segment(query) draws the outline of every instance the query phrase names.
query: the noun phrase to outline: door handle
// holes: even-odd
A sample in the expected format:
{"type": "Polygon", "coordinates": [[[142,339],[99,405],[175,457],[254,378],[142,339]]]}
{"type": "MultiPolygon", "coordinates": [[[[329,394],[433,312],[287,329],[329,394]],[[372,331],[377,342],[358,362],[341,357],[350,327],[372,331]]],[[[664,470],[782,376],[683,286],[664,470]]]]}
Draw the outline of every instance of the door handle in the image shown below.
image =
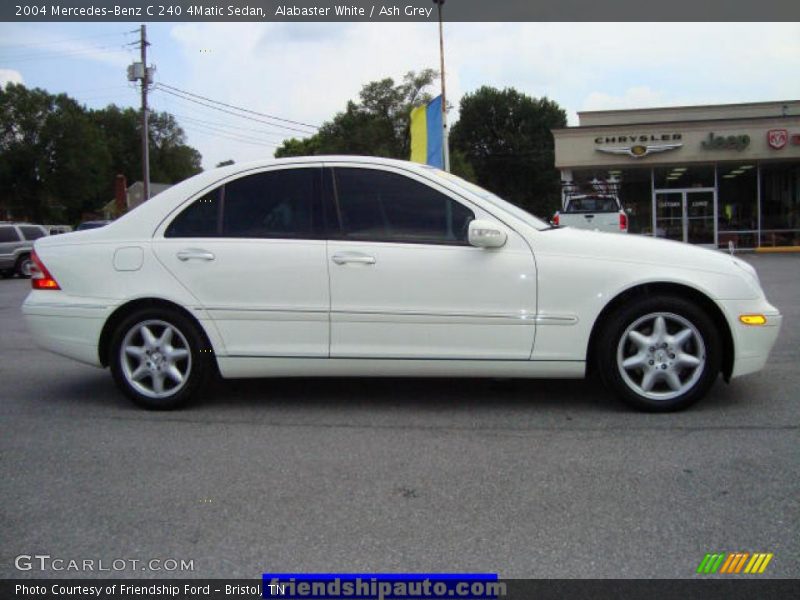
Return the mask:
{"type": "Polygon", "coordinates": [[[376,260],[374,256],[358,253],[342,253],[333,255],[332,259],[335,264],[342,265],[351,263],[371,265],[376,263],[376,260]]]}
{"type": "Polygon", "coordinates": [[[211,261],[215,259],[215,255],[213,253],[200,249],[187,249],[178,251],[176,255],[178,259],[184,262],[193,259],[208,261],[211,261]]]}

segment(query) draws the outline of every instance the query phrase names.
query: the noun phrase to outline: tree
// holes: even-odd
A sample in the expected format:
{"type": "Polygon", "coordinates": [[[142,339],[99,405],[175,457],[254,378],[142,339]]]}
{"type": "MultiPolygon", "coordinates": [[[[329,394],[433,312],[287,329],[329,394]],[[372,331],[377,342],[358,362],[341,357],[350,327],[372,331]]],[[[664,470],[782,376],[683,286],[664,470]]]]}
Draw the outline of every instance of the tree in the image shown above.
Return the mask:
{"type": "Polygon", "coordinates": [[[177,183],[202,171],[200,153],[195,149],[185,144],[185,134],[173,115],[165,112],[151,113],[149,117],[150,167],[150,178],[152,182],[169,183],[177,183]]]}
{"type": "Polygon", "coordinates": [[[275,153],[275,157],[327,154],[369,155],[393,158],[408,159],[410,154],[409,126],[411,108],[430,100],[431,96],[425,89],[431,85],[438,75],[434,69],[424,69],[418,73],[408,72],[401,83],[397,85],[391,77],[365,84],[359,95],[359,102],[349,101],[344,112],[339,113],[330,121],[323,124],[318,133],[308,138],[287,140],[275,153]]]}
{"type": "Polygon", "coordinates": [[[454,152],[461,152],[474,170],[477,183],[527,210],[547,217],[559,206],[560,190],[560,177],[554,166],[554,143],[550,129],[566,127],[566,113],[558,104],[546,98],[534,99],[511,88],[501,90],[485,86],[461,98],[460,118],[453,128],[450,139],[454,152]]]}
{"type": "MultiPolygon", "coordinates": [[[[161,183],[176,183],[201,171],[201,154],[185,144],[185,133],[171,114],[164,112],[152,112],[148,120],[150,175],[151,181],[161,183]]],[[[106,143],[113,158],[113,170],[108,197],[113,196],[113,176],[119,173],[124,174],[129,182],[141,180],[142,176],[141,147],[141,121],[140,112],[131,108],[121,109],[112,104],[103,109],[90,111],[92,118],[103,130],[106,143]]]]}
{"type": "Polygon", "coordinates": [[[227,159],[216,164],[216,168],[219,168],[232,165],[236,162],[232,159],[227,159]]]}
{"type": "MultiPolygon", "coordinates": [[[[112,105],[100,110],[89,110],[64,94],[52,95],[41,89],[29,89],[22,85],[10,84],[0,89],[0,204],[14,218],[39,222],[56,221],[73,223],[78,221],[83,213],[96,211],[113,197],[115,176],[122,172],[130,182],[141,178],[140,114],[132,108],[122,109],[112,105]]],[[[171,114],[154,112],[150,119],[150,155],[151,179],[156,182],[176,183],[200,171],[200,153],[185,144],[185,135],[171,114]]]]}
{"type": "Polygon", "coordinates": [[[0,121],[3,127],[0,139],[0,187],[4,192],[2,200],[13,217],[41,222],[50,219],[76,220],[85,207],[101,202],[105,175],[109,167],[110,158],[100,130],[91,121],[82,107],[64,94],[52,95],[40,89],[30,90],[21,85],[10,84],[0,90],[0,121]]]}

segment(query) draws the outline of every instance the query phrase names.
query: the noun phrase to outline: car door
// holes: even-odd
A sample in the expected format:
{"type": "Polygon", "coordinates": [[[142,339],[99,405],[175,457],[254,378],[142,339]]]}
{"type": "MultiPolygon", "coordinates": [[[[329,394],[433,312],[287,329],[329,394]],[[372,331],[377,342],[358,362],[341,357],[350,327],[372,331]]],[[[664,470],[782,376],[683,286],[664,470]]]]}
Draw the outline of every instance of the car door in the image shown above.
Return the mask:
{"type": "Polygon", "coordinates": [[[497,221],[495,217],[451,191],[412,172],[390,167],[356,166],[342,162],[325,172],[329,228],[328,258],[331,295],[331,357],[458,359],[529,359],[534,341],[536,304],[536,269],[530,248],[520,235],[509,229],[507,242],[502,248],[482,249],[467,244],[468,223],[477,218],[497,221]]]}
{"type": "Polygon", "coordinates": [[[14,268],[17,255],[16,251],[22,241],[17,231],[16,227],[12,225],[0,225],[0,270],[8,271],[14,268]]]}
{"type": "Polygon", "coordinates": [[[159,260],[197,299],[216,324],[229,356],[290,356],[327,357],[329,346],[329,290],[320,196],[321,168],[287,167],[248,174],[228,182],[192,202],[157,233],[154,248],[159,260]]]}

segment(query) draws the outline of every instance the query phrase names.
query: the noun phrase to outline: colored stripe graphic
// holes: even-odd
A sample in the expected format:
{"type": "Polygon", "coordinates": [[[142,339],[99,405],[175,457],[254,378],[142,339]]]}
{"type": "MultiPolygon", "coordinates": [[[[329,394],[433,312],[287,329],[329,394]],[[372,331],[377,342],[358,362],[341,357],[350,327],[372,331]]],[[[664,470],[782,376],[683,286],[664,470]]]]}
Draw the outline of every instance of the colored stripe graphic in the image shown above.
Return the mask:
{"type": "Polygon", "coordinates": [[[767,565],[771,560],[774,555],[771,553],[754,553],[749,563],[743,573],[763,573],[767,565]]]}
{"type": "Polygon", "coordinates": [[[725,553],[718,554],[706,554],[703,560],[698,567],[697,573],[710,574],[716,573],[725,557],[725,553]]]}
{"type": "Polygon", "coordinates": [[[771,553],[761,553],[733,552],[731,553],[707,553],[698,566],[696,572],[699,574],[738,574],[742,573],[747,574],[758,574],[763,573],[775,554],[771,553]]]}

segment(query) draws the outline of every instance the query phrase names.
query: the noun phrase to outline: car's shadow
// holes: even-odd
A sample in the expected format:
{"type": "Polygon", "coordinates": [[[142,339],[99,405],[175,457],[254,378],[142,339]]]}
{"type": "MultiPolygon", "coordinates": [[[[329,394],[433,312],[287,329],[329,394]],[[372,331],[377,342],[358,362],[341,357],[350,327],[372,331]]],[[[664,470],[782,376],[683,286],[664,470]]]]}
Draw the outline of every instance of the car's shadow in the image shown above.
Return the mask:
{"type": "MultiPolygon", "coordinates": [[[[633,412],[602,386],[599,380],[592,378],[584,380],[460,378],[277,378],[217,380],[210,384],[182,410],[159,414],[231,417],[238,413],[245,415],[287,414],[293,411],[317,411],[320,415],[335,412],[363,413],[392,411],[395,415],[434,414],[442,412],[486,415],[494,412],[535,413],[612,414],[633,412]]],[[[115,386],[107,370],[80,371],[69,377],[49,382],[36,399],[45,404],[67,404],[140,411],[115,386]]],[[[706,397],[693,407],[690,412],[728,410],[733,406],[746,404],[752,400],[753,390],[759,387],[758,383],[745,380],[730,387],[719,380],[706,397]]]]}
{"type": "Polygon", "coordinates": [[[333,405],[346,406],[393,405],[411,408],[424,407],[429,409],[433,406],[448,407],[521,406],[526,405],[551,406],[563,404],[566,398],[572,406],[613,406],[615,399],[597,384],[579,380],[536,380],[480,378],[472,379],[430,378],[349,378],[304,378],[251,379],[218,381],[207,394],[203,394],[195,404],[207,406],[222,403],[232,406],[241,405],[284,404],[329,407],[333,405]]]}

